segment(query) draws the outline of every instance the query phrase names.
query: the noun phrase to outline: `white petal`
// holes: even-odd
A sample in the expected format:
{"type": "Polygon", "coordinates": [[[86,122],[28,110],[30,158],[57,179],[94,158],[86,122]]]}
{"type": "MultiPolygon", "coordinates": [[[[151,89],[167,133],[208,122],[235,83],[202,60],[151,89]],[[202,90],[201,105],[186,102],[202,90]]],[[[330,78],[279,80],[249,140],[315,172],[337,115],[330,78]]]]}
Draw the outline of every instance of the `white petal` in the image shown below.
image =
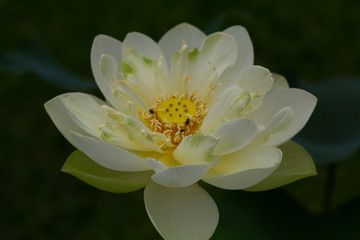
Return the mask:
{"type": "Polygon", "coordinates": [[[245,190],[247,191],[263,191],[279,187],[300,179],[306,177],[313,176],[317,174],[315,166],[313,161],[311,157],[306,150],[299,145],[291,141],[289,141],[279,147],[283,154],[282,160],[280,166],[268,177],[259,183],[245,190]]]}
{"type": "Polygon", "coordinates": [[[126,131],[128,134],[129,140],[140,143],[150,151],[162,152],[162,151],[156,143],[154,139],[153,139],[151,135],[151,131],[149,130],[145,124],[140,121],[129,118],[127,118],[125,127],[126,131]]]}
{"type": "Polygon", "coordinates": [[[250,37],[247,31],[244,27],[240,26],[232,26],[223,31],[230,34],[236,39],[238,48],[238,53],[236,63],[233,68],[237,68],[239,74],[241,69],[247,66],[253,65],[254,60],[254,56],[253,47],[250,37]]]}
{"type": "Polygon", "coordinates": [[[232,86],[223,93],[221,97],[218,101],[210,110],[204,119],[200,129],[201,131],[205,131],[211,129],[215,129],[221,125],[227,120],[231,120],[242,117],[242,112],[247,106],[250,100],[250,94],[237,86],[232,86]]]}
{"type": "Polygon", "coordinates": [[[208,183],[221,188],[233,190],[247,188],[252,186],[258,183],[270,175],[279,165],[281,161],[282,155],[281,151],[279,149],[271,147],[264,147],[260,148],[243,149],[237,152],[228,155],[222,156],[222,161],[219,165],[212,168],[203,180],[208,183]]]}
{"type": "Polygon", "coordinates": [[[161,152],[161,151],[149,134],[152,132],[139,120],[127,116],[105,105],[100,105],[105,103],[93,96],[80,93],[72,93],[63,101],[71,114],[70,115],[77,124],[90,134],[96,137],[101,138],[106,141],[124,148],[143,151],[154,151],[161,152]]]}
{"type": "Polygon", "coordinates": [[[168,86],[168,80],[164,75],[160,65],[158,61],[153,59],[147,58],[137,52],[133,49],[126,46],[124,46],[123,51],[126,62],[122,62],[120,65],[123,73],[124,73],[126,81],[124,83],[134,92],[138,94],[146,101],[149,106],[152,106],[155,102],[157,97],[158,97],[162,94],[166,93],[168,86]]]}
{"type": "Polygon", "coordinates": [[[270,136],[269,140],[266,144],[270,146],[277,146],[285,142],[290,139],[303,128],[313,111],[317,102],[317,98],[311,94],[305,91],[300,89],[290,88],[288,89],[284,88],[276,91],[272,91],[267,94],[264,99],[261,108],[260,108],[249,116],[257,125],[263,125],[271,119],[277,112],[285,107],[290,107],[294,111],[294,115],[293,120],[287,130],[270,136]]]}
{"type": "Polygon", "coordinates": [[[71,116],[71,114],[67,108],[64,103],[64,100],[70,95],[68,94],[62,94],[52,99],[45,103],[45,108],[55,125],[62,134],[72,145],[76,146],[71,138],[71,136],[70,132],[72,131],[80,133],[84,135],[88,135],[88,133],[81,127],[79,125],[71,116]]]}
{"type": "Polygon", "coordinates": [[[213,165],[218,164],[221,160],[219,156],[213,155],[212,153],[217,144],[219,140],[214,137],[210,135],[206,135],[200,132],[198,132],[192,136],[190,135],[185,137],[175,150],[172,153],[173,157],[182,164],[206,164],[213,165]]]}
{"type": "Polygon", "coordinates": [[[273,81],[274,79],[273,85],[271,89],[271,91],[275,91],[279,89],[288,88],[289,88],[289,85],[285,77],[279,74],[273,73],[272,72],[273,81]]]}
{"type": "MultiPolygon", "coordinates": [[[[127,34],[123,43],[123,46],[127,46],[127,48],[131,48],[135,50],[138,54],[142,56],[143,59],[146,58],[148,63],[147,66],[142,66],[149,68],[149,60],[155,60],[151,70],[153,70],[151,78],[155,79],[147,79],[150,77],[145,75],[145,79],[140,77],[138,71],[137,75],[140,79],[146,83],[149,82],[149,87],[154,88],[150,85],[162,85],[156,87],[163,92],[161,94],[167,93],[167,88],[169,76],[169,71],[168,66],[169,66],[163,57],[163,53],[159,46],[154,40],[147,36],[140,33],[135,32],[127,34]],[[164,79],[158,79],[162,77],[164,79]]],[[[137,71],[141,70],[140,66],[137,71]]],[[[123,48],[123,55],[125,52],[123,48]]]]}
{"type": "Polygon", "coordinates": [[[63,100],[66,107],[70,112],[69,116],[84,130],[95,137],[100,138],[110,143],[115,144],[121,147],[134,150],[147,151],[153,151],[162,152],[156,144],[154,140],[150,135],[152,132],[146,125],[139,120],[125,115],[108,106],[101,104],[105,104],[104,102],[97,98],[87,94],[77,93],[71,93],[63,100]]]}
{"type": "Polygon", "coordinates": [[[130,150],[145,151],[149,151],[149,149],[138,142],[132,141],[129,139],[129,135],[126,131],[122,131],[112,125],[107,123],[100,126],[99,128],[101,132],[101,139],[102,139],[108,143],[130,150]]]}
{"type": "Polygon", "coordinates": [[[191,52],[195,48],[200,49],[202,43],[206,36],[202,31],[195,27],[187,23],[181,23],[168,31],[164,36],[160,39],[159,44],[164,54],[164,56],[169,66],[171,66],[171,59],[172,53],[181,49],[182,45],[182,39],[186,42],[191,52]]]}
{"type": "Polygon", "coordinates": [[[168,167],[160,161],[157,160],[152,158],[148,158],[146,159],[151,168],[153,169],[155,173],[161,172],[167,169],[168,169],[168,167]]]}
{"type": "Polygon", "coordinates": [[[91,66],[92,70],[95,80],[101,91],[105,97],[113,106],[117,107],[117,101],[113,93],[116,87],[114,82],[107,79],[103,75],[100,70],[100,59],[102,55],[110,55],[115,59],[117,63],[120,63],[122,58],[122,46],[121,42],[111,37],[103,35],[99,35],[95,37],[91,50],[91,66]]]}
{"type": "Polygon", "coordinates": [[[273,79],[270,71],[267,69],[260,66],[249,66],[244,68],[239,79],[238,84],[241,88],[247,91],[251,94],[251,100],[248,107],[248,111],[254,111],[260,107],[262,103],[264,97],[267,92],[269,92],[273,84],[273,79]]]}
{"type": "Polygon", "coordinates": [[[241,88],[251,93],[261,94],[264,95],[268,92],[269,92],[272,86],[273,82],[273,80],[271,72],[267,69],[263,67],[259,66],[249,66],[245,68],[244,68],[241,74],[239,79],[238,84],[241,88]]]}
{"type": "Polygon", "coordinates": [[[118,112],[117,113],[121,115],[112,115],[110,118],[105,109],[112,109],[112,111],[117,112],[115,110],[105,105],[105,102],[91,95],[80,93],[71,93],[67,94],[63,94],[48,102],[45,106],[50,116],[63,135],[76,147],[78,147],[72,139],[70,131],[73,131],[85,135],[94,136],[98,138],[102,138],[107,141],[125,148],[135,150],[149,151],[150,150],[160,152],[158,146],[147,135],[150,131],[142,122],[134,120],[118,112]],[[119,124],[123,124],[127,131],[119,132],[109,132],[106,128],[105,123],[111,126],[118,126],[119,124]],[[138,135],[142,135],[134,140],[130,138],[138,135]],[[140,132],[144,129],[144,133],[140,132]]]}
{"type": "Polygon", "coordinates": [[[122,171],[130,171],[128,172],[151,170],[151,168],[146,161],[146,160],[132,153],[121,148],[101,140],[89,137],[84,136],[80,134],[74,133],[72,131],[71,136],[73,140],[81,151],[83,152],[90,158],[102,166],[113,170],[122,171]]]}
{"type": "Polygon", "coordinates": [[[268,133],[272,134],[278,132],[285,131],[289,126],[293,120],[294,116],[294,111],[289,107],[284,107],[284,108],[278,111],[265,125],[265,131],[268,133]]]}
{"type": "Polygon", "coordinates": [[[197,59],[192,73],[190,73],[190,77],[193,79],[193,83],[189,87],[191,93],[196,90],[206,94],[208,93],[209,88],[212,88],[215,83],[217,76],[220,76],[224,70],[231,66],[235,63],[237,55],[237,47],[235,39],[230,35],[222,32],[218,32],[210,35],[206,37],[199,51],[199,54],[197,59]]]}
{"type": "Polygon", "coordinates": [[[244,68],[245,67],[253,65],[254,57],[253,46],[249,35],[247,31],[244,27],[240,26],[233,26],[223,31],[232,35],[235,39],[237,43],[237,57],[236,61],[233,66],[225,70],[218,78],[216,84],[221,83],[221,85],[216,88],[212,93],[212,97],[209,102],[208,106],[212,106],[221,96],[224,91],[236,83],[239,79],[241,73],[244,68]]]}
{"type": "Polygon", "coordinates": [[[189,76],[192,71],[194,67],[194,63],[198,56],[198,51],[196,48],[193,53],[189,51],[188,46],[184,41],[181,50],[174,52],[171,56],[171,69],[170,76],[171,92],[177,92],[184,93],[188,92],[189,76]]]}
{"type": "Polygon", "coordinates": [[[200,180],[207,173],[211,166],[207,164],[199,165],[184,165],[176,166],[168,168],[161,162],[154,159],[147,158],[149,165],[153,168],[156,173],[151,176],[152,180],[157,183],[164,186],[173,188],[184,187],[190,186],[200,180]]]}
{"type": "Polygon", "coordinates": [[[144,66],[137,66],[139,70],[138,73],[141,73],[136,75],[130,74],[126,76],[125,85],[135,94],[145,103],[143,110],[146,111],[156,102],[156,97],[161,93],[156,89],[155,80],[155,72],[153,68],[152,67],[144,66]],[[146,75],[149,78],[145,79],[149,81],[146,83],[142,80],[140,78],[144,79],[146,75]]]}
{"type": "Polygon", "coordinates": [[[274,134],[282,132],[287,130],[291,124],[293,120],[294,116],[294,111],[289,107],[284,107],[284,108],[278,111],[264,126],[260,126],[262,129],[258,133],[256,137],[252,143],[251,142],[251,146],[261,145],[265,144],[266,145],[270,145],[266,142],[268,141],[270,136],[274,134]]]}
{"type": "Polygon", "coordinates": [[[220,139],[219,142],[214,151],[214,154],[219,155],[223,155],[231,153],[239,150],[246,146],[249,142],[250,143],[255,136],[257,132],[257,127],[253,121],[249,119],[243,118],[239,118],[241,119],[236,119],[228,122],[222,125],[211,134],[220,139]]]}
{"type": "Polygon", "coordinates": [[[83,130],[94,136],[99,137],[101,135],[99,127],[103,124],[107,122],[115,122],[109,117],[108,117],[100,106],[106,104],[106,103],[99,99],[93,96],[87,94],[81,93],[69,93],[63,100],[64,104],[71,114],[70,115],[77,124],[82,127],[83,130]]]}
{"type": "Polygon", "coordinates": [[[133,49],[141,55],[147,58],[153,59],[154,60],[158,60],[160,57],[162,53],[160,48],[156,42],[154,40],[147,36],[141,33],[136,32],[132,32],[127,34],[123,42],[123,46],[125,46],[129,47],[133,49]]]}
{"type": "Polygon", "coordinates": [[[127,85],[120,83],[121,77],[118,78],[120,69],[119,68],[119,64],[114,57],[104,54],[100,56],[100,61],[99,63],[102,76],[112,87],[111,91],[113,92],[112,96],[116,102],[112,105],[119,111],[124,113],[128,112],[128,108],[129,102],[134,102],[140,107],[147,110],[148,106],[138,95],[136,89],[130,89],[127,85]]]}
{"type": "Polygon", "coordinates": [[[164,239],[189,240],[210,239],[215,230],[218,223],[219,213],[215,203],[208,193],[196,184],[183,188],[168,188],[152,182],[146,186],[144,193],[145,206],[150,219],[155,227],[164,239]]]}

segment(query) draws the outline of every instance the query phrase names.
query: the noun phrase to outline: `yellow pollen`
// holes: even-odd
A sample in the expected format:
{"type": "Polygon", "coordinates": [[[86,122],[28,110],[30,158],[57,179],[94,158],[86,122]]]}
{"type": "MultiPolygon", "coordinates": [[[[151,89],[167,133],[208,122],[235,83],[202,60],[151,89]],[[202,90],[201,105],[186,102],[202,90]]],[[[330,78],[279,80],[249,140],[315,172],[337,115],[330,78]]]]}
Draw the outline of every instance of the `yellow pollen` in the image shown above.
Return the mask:
{"type": "Polygon", "coordinates": [[[172,123],[178,124],[182,124],[186,123],[188,119],[196,115],[196,108],[193,102],[190,101],[185,98],[180,98],[176,97],[174,98],[170,98],[162,102],[159,106],[157,110],[157,114],[160,121],[164,122],[165,121],[172,123]]]}

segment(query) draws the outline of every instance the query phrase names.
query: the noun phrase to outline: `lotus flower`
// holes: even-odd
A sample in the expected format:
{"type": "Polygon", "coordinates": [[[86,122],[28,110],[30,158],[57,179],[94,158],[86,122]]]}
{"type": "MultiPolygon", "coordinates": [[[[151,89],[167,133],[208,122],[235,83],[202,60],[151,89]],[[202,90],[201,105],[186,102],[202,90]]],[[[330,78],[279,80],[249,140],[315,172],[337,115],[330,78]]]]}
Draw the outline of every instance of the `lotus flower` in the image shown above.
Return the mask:
{"type": "Polygon", "coordinates": [[[289,140],[304,127],[314,109],[317,99],[306,91],[289,87],[284,77],[270,72],[264,67],[253,65],[253,47],[246,29],[240,26],[235,26],[208,36],[194,26],[184,23],[168,31],[157,43],[147,36],[137,32],[129,33],[123,42],[104,35],[96,36],[91,49],[91,66],[97,84],[105,97],[106,101],[85,93],[67,93],[54,98],[44,105],[54,123],[67,140],[78,150],[71,154],[62,169],[97,188],[116,193],[134,191],[145,187],[144,195],[146,210],[153,224],[164,239],[209,239],[217,227],[219,214],[215,203],[208,193],[197,184],[199,180],[223,189],[242,189],[250,191],[268,190],[316,173],[312,159],[302,147],[289,140]]]}

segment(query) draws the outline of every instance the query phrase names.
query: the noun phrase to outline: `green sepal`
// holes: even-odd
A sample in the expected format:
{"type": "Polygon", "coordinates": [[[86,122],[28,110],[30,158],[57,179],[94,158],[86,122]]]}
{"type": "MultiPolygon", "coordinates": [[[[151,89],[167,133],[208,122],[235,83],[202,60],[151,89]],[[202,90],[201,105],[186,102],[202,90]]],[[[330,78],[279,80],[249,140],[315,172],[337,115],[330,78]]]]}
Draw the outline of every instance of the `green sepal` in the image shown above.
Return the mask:
{"type": "Polygon", "coordinates": [[[311,157],[307,151],[299,145],[293,141],[289,141],[279,146],[279,148],[283,154],[282,160],[280,166],[268,177],[259,183],[251,187],[243,190],[250,191],[263,191],[273,189],[290,183],[306,177],[313,176],[317,174],[315,166],[313,161],[311,157]]]}
{"type": "Polygon", "coordinates": [[[62,171],[72,175],[77,178],[94,187],[106,191],[116,193],[122,193],[134,191],[138,190],[146,186],[150,182],[153,171],[129,172],[125,172],[112,170],[101,166],[92,160],[79,150],[77,150],[70,154],[62,168],[62,171]]]}

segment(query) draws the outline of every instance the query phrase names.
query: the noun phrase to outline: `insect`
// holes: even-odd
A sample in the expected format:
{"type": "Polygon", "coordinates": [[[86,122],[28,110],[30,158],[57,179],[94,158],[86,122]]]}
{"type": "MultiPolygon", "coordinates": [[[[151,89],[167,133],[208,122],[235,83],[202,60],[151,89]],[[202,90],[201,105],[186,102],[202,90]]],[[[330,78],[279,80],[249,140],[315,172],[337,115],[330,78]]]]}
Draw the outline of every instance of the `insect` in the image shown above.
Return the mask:
{"type": "Polygon", "coordinates": [[[180,131],[181,133],[185,132],[185,130],[181,129],[180,131]]]}
{"type": "Polygon", "coordinates": [[[151,109],[149,109],[149,113],[152,114],[154,114],[154,111],[151,109]]]}
{"type": "Polygon", "coordinates": [[[188,118],[187,117],[185,124],[188,125],[190,123],[190,119],[188,118]]]}

